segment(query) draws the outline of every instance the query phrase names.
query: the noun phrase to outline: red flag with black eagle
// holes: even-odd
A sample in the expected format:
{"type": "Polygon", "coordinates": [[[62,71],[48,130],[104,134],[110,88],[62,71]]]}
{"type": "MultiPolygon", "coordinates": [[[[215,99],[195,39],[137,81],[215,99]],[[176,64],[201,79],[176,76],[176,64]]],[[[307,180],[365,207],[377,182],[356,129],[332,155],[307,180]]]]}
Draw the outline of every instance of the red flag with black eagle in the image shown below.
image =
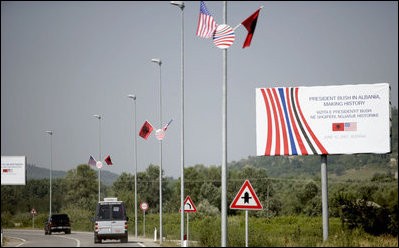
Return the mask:
{"type": "Polygon", "coordinates": [[[110,155],[105,159],[105,161],[107,164],[108,165],[112,165],[113,164],[111,160],[110,155]]]}
{"type": "Polygon", "coordinates": [[[245,20],[241,23],[246,28],[248,32],[247,36],[243,45],[243,48],[248,47],[250,46],[252,38],[253,37],[257,22],[260,10],[262,7],[255,12],[245,20]]]}
{"type": "Polygon", "coordinates": [[[147,121],[145,121],[145,122],[141,129],[139,133],[139,137],[140,136],[145,139],[147,139],[149,135],[150,135],[153,130],[153,128],[151,124],[147,121]]]}

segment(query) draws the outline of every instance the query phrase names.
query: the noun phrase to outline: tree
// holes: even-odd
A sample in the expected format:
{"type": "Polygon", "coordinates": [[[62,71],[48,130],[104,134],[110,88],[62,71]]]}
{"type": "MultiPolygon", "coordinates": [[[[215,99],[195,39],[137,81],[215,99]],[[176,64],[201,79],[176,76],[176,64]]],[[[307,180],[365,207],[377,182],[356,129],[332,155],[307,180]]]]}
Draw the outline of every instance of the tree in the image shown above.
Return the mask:
{"type": "Polygon", "coordinates": [[[116,195],[118,195],[119,192],[132,191],[134,192],[134,175],[123,172],[113,184],[113,186],[112,188],[116,195]]]}
{"type": "MultiPolygon", "coordinates": [[[[148,212],[153,213],[159,212],[159,166],[151,164],[148,167],[145,172],[141,172],[137,174],[138,184],[138,196],[139,202],[145,201],[149,204],[150,208],[148,212]]],[[[162,169],[162,192],[163,202],[166,202],[171,193],[171,189],[168,187],[169,183],[169,180],[163,177],[164,172],[162,169]]]]}
{"type": "Polygon", "coordinates": [[[65,177],[64,183],[65,193],[65,200],[67,205],[72,206],[78,206],[81,208],[87,209],[89,210],[94,208],[97,202],[98,190],[98,181],[97,174],[89,165],[85,164],[77,165],[77,168],[68,171],[65,177]]]}
{"type": "Polygon", "coordinates": [[[203,183],[200,189],[200,194],[199,201],[207,201],[207,204],[213,205],[213,206],[218,208],[219,210],[221,203],[221,188],[219,187],[214,186],[212,183],[203,183]]]}

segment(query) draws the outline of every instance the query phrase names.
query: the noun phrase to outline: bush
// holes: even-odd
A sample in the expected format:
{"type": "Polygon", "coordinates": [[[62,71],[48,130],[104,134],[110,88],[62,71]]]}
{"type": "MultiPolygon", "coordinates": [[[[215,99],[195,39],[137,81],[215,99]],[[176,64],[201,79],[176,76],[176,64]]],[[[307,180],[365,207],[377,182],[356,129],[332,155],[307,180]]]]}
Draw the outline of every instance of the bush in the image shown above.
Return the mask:
{"type": "Polygon", "coordinates": [[[199,233],[199,241],[201,246],[210,247],[218,247],[222,244],[220,239],[221,235],[220,224],[221,226],[220,218],[215,218],[208,216],[199,221],[197,229],[199,233]]]}
{"type": "Polygon", "coordinates": [[[12,221],[12,217],[13,217],[9,211],[6,211],[1,213],[1,226],[5,228],[13,227],[14,225],[12,221]]]}
{"type": "Polygon", "coordinates": [[[90,218],[95,216],[94,210],[92,211],[85,210],[81,209],[64,209],[59,213],[63,213],[67,214],[70,220],[71,224],[71,229],[73,233],[74,230],[87,231],[93,231],[94,225],[95,224],[91,222],[90,218]]]}
{"type": "Polygon", "coordinates": [[[385,233],[389,233],[389,227],[391,223],[390,215],[388,210],[371,201],[367,201],[364,199],[350,200],[343,198],[338,199],[341,206],[341,220],[343,224],[346,223],[349,229],[362,228],[364,231],[374,235],[379,235],[385,233]]]}

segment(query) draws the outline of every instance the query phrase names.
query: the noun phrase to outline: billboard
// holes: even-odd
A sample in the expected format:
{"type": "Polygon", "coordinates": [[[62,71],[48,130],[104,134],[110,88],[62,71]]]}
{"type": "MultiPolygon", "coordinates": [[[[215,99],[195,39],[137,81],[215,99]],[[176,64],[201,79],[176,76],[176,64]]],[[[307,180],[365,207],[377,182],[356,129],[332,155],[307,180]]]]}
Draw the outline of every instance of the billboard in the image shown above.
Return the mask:
{"type": "Polygon", "coordinates": [[[379,84],[370,84],[327,86],[260,88],[256,88],[256,118],[257,156],[298,155],[337,154],[376,153],[382,154],[391,152],[390,135],[390,87],[386,82],[379,84]]]}
{"type": "Polygon", "coordinates": [[[1,185],[25,185],[26,183],[26,156],[1,156],[1,185]]]}

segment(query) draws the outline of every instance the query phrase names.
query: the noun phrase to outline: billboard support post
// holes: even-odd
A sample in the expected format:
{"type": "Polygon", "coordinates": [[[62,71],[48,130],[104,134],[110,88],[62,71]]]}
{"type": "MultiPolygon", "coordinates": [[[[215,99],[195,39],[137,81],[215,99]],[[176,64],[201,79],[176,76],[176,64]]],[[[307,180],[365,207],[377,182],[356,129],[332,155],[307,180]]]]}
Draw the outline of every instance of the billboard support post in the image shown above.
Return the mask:
{"type": "Polygon", "coordinates": [[[321,174],[322,194],[322,215],[323,221],[322,219],[323,225],[323,242],[327,241],[328,237],[329,230],[329,226],[328,201],[328,196],[327,167],[327,155],[323,154],[322,156],[321,154],[321,174]]]}

